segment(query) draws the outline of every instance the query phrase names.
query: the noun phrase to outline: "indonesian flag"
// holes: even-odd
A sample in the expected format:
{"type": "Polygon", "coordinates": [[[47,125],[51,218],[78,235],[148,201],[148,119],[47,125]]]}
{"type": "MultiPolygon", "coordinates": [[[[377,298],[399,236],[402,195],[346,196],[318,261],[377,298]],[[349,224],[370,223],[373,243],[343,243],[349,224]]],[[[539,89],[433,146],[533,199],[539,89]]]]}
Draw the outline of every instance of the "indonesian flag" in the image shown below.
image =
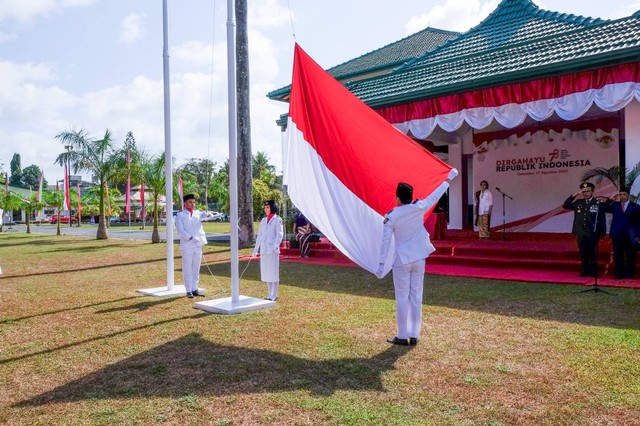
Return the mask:
{"type": "Polygon", "coordinates": [[[69,185],[69,181],[68,168],[66,164],[65,166],[64,187],[64,206],[65,210],[71,212],[70,196],[69,185]]]}
{"type": "Polygon", "coordinates": [[[82,210],[81,201],[81,192],[80,185],[78,182],[77,187],[77,191],[78,209],[78,220],[80,224],[81,218],[81,208],[82,210]]]}
{"type": "Polygon", "coordinates": [[[42,200],[43,179],[43,173],[40,173],[38,181],[38,191],[36,197],[36,201],[39,202],[42,200]]]}
{"type": "Polygon", "coordinates": [[[180,174],[179,178],[178,189],[181,206],[181,210],[184,210],[184,199],[183,201],[184,193],[183,182],[180,174]]]}
{"type": "MultiPolygon", "coordinates": [[[[296,44],[294,55],[293,73],[283,172],[291,200],[316,227],[345,255],[368,271],[375,274],[378,268],[383,227],[384,215],[395,207],[395,192],[398,182],[405,182],[414,186],[414,198],[424,198],[433,193],[443,182],[457,173],[449,166],[399,131],[351,93],[318,65],[296,44]]],[[[385,274],[390,270],[395,251],[390,249],[385,264],[385,274]]]]}
{"type": "Polygon", "coordinates": [[[126,189],[125,201],[126,199],[125,213],[129,214],[130,212],[130,193],[131,187],[130,189],[131,184],[130,173],[130,152],[131,151],[127,150],[127,170],[128,172],[126,189]]]}
{"type": "Polygon", "coordinates": [[[142,182],[140,188],[140,192],[141,212],[141,216],[143,219],[144,221],[145,215],[145,197],[144,182],[142,182]]]}

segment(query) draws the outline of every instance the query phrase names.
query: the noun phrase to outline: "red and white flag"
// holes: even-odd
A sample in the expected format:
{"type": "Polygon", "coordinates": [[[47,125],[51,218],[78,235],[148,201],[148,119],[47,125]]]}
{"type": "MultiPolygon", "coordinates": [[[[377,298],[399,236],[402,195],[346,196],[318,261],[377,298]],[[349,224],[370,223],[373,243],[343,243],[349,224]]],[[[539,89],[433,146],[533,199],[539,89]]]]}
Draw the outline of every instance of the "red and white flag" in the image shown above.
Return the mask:
{"type": "Polygon", "coordinates": [[[126,190],[125,201],[126,199],[125,213],[129,214],[130,212],[130,201],[131,203],[130,196],[131,189],[130,168],[130,152],[131,151],[127,150],[127,170],[128,174],[127,179],[126,190]]]}
{"type": "Polygon", "coordinates": [[[67,165],[65,165],[64,189],[64,206],[65,210],[71,212],[70,196],[69,185],[69,177],[67,165]]]}
{"type": "Polygon", "coordinates": [[[82,210],[81,201],[81,194],[80,183],[78,183],[77,186],[77,194],[78,212],[78,218],[80,224],[81,218],[81,208],[82,210]]]}
{"type": "Polygon", "coordinates": [[[42,201],[43,179],[43,173],[41,172],[39,176],[38,183],[38,190],[36,198],[37,203],[42,201]]]}
{"type": "Polygon", "coordinates": [[[145,197],[144,182],[142,182],[140,188],[140,192],[141,212],[141,217],[144,219],[146,215],[145,208],[145,197]]]}
{"type": "Polygon", "coordinates": [[[184,198],[183,200],[184,194],[183,182],[180,174],[179,176],[178,189],[181,206],[181,210],[184,210],[184,198]]]}
{"type": "MultiPolygon", "coordinates": [[[[414,198],[424,198],[431,194],[445,181],[457,173],[452,168],[402,133],[356,97],[317,64],[296,44],[295,48],[293,74],[283,171],[285,183],[292,201],[315,226],[344,254],[363,268],[375,274],[377,270],[382,236],[384,215],[395,206],[395,193],[398,182],[405,182],[414,186],[414,198]]],[[[385,265],[385,274],[391,269],[394,250],[390,250],[385,265]]]]}

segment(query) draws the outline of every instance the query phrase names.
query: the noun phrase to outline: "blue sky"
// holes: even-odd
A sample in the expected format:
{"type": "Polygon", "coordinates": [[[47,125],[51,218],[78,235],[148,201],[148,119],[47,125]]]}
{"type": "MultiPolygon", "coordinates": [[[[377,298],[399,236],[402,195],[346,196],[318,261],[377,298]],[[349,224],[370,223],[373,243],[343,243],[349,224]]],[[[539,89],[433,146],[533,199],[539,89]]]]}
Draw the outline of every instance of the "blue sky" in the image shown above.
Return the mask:
{"type": "MultiPolygon", "coordinates": [[[[20,152],[23,168],[34,163],[42,168],[49,183],[62,178],[63,170],[52,162],[64,147],[53,138],[62,130],[84,127],[93,137],[101,137],[108,128],[119,146],[129,130],[133,132],[138,145],[153,153],[164,150],[162,58],[162,0],[0,0],[0,167],[7,172],[13,153],[20,152]]],[[[378,0],[249,0],[252,147],[254,152],[265,151],[279,172],[281,165],[281,135],[275,119],[287,110],[287,105],[266,99],[266,93],[290,83],[294,38],[323,67],[328,68],[395,41],[428,26],[462,32],[476,25],[496,8],[498,0],[404,0],[397,2],[378,0]]],[[[220,165],[228,156],[226,58],[226,0],[168,0],[171,83],[172,149],[176,167],[191,157],[209,158],[220,165]]],[[[609,19],[626,16],[640,9],[640,0],[589,2],[569,0],[535,1],[543,9],[609,19]]]]}

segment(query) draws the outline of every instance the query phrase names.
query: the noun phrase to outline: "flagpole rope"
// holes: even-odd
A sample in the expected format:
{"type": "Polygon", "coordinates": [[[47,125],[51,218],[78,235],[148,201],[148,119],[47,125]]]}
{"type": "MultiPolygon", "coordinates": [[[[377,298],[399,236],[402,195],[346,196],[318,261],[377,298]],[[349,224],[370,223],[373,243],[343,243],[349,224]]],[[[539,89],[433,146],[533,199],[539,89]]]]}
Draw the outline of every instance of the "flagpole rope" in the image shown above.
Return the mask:
{"type": "Polygon", "coordinates": [[[295,30],[294,26],[291,8],[289,0],[287,0],[287,4],[290,18],[290,21],[292,29],[292,35],[295,42],[296,40],[295,30]]]}

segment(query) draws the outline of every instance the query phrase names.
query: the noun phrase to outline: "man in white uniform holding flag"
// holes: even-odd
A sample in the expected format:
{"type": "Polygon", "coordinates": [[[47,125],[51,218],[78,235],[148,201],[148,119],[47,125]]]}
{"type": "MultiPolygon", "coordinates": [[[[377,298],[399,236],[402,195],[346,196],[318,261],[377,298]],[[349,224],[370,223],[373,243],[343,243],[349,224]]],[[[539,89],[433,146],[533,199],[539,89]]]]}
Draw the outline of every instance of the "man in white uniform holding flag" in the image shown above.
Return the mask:
{"type": "MultiPolygon", "coordinates": [[[[401,345],[417,345],[420,335],[422,316],[423,285],[425,269],[425,260],[435,249],[430,241],[429,235],[424,226],[424,215],[436,203],[449,187],[449,182],[445,181],[437,187],[435,191],[425,198],[412,203],[413,193],[413,187],[405,183],[399,183],[396,190],[396,207],[385,216],[379,260],[379,266],[376,275],[380,278],[384,277],[385,261],[393,238],[395,245],[395,253],[392,267],[396,304],[397,336],[386,339],[390,343],[401,345]]],[[[449,180],[457,175],[457,169],[451,169],[449,176],[449,180]]]]}
{"type": "Polygon", "coordinates": [[[213,216],[208,212],[195,210],[196,203],[194,194],[188,194],[183,197],[185,209],[176,214],[175,225],[180,237],[180,248],[183,260],[182,271],[183,279],[187,297],[192,298],[195,296],[205,296],[198,289],[200,267],[202,256],[202,246],[208,243],[206,237],[202,224],[203,219],[213,216]]]}

